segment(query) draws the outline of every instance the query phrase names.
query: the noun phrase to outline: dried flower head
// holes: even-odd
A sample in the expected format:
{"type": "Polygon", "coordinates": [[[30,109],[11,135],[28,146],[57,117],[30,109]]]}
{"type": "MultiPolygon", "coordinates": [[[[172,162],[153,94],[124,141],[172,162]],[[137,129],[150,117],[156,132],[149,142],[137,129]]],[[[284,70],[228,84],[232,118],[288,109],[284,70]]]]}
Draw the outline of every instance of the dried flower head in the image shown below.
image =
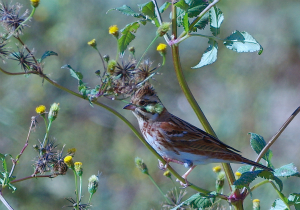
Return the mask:
{"type": "Polygon", "coordinates": [[[8,58],[7,57],[9,53],[9,50],[8,52],[6,47],[5,49],[5,47],[7,43],[6,41],[2,41],[0,44],[0,60],[1,58],[4,63],[4,58],[8,58]]]}
{"type": "Polygon", "coordinates": [[[6,31],[10,33],[14,33],[17,36],[22,33],[22,31],[26,25],[27,24],[22,24],[25,20],[27,16],[28,12],[28,10],[26,10],[21,16],[20,13],[20,9],[23,7],[19,4],[12,5],[5,3],[1,2],[3,3],[0,3],[0,21],[6,31]]]}
{"type": "Polygon", "coordinates": [[[59,105],[59,103],[53,103],[50,108],[50,110],[48,116],[49,121],[51,121],[51,122],[55,120],[58,114],[59,108],[60,110],[59,105]]]}
{"type": "MultiPolygon", "coordinates": [[[[180,191],[178,194],[176,188],[174,188],[167,193],[167,197],[170,202],[168,203],[163,203],[162,207],[164,208],[162,209],[171,209],[177,206],[181,203],[183,198],[187,193],[188,192],[184,190],[180,190],[180,191]]],[[[182,207],[178,207],[177,210],[184,210],[186,209],[185,206],[180,206],[182,207]]]]}
{"type": "Polygon", "coordinates": [[[91,205],[89,204],[82,204],[80,199],[80,204],[77,204],[77,200],[76,202],[73,198],[64,198],[73,204],[70,206],[63,206],[66,207],[70,207],[74,209],[82,210],[86,210],[90,209],[91,205]]]}
{"type": "Polygon", "coordinates": [[[157,33],[159,36],[163,36],[170,30],[171,22],[163,22],[161,26],[157,29],[157,33]]]}
{"type": "Polygon", "coordinates": [[[19,46],[18,48],[18,52],[12,52],[11,55],[12,59],[11,57],[10,59],[18,61],[22,69],[26,72],[26,71],[34,68],[35,64],[33,58],[33,54],[31,53],[27,53],[25,52],[25,48],[19,49],[19,46]]]}
{"type": "Polygon", "coordinates": [[[92,195],[96,192],[98,188],[99,180],[98,176],[94,175],[93,175],[89,178],[88,189],[89,193],[92,195]]]}
{"type": "Polygon", "coordinates": [[[155,75],[157,71],[160,66],[160,65],[154,68],[151,67],[153,63],[148,59],[147,59],[143,61],[135,71],[134,74],[136,82],[137,83],[139,83],[145,81],[145,82],[150,78],[155,75]]]}

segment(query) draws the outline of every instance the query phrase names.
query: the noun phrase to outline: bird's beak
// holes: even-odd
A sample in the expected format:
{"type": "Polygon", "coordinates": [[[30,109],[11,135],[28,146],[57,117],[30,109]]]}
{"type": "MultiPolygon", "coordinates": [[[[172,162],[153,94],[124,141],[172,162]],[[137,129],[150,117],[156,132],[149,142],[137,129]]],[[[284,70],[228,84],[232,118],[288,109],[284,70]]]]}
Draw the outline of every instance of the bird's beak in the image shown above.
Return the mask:
{"type": "Polygon", "coordinates": [[[133,111],[135,110],[136,106],[130,103],[131,104],[128,104],[124,107],[122,108],[125,109],[133,111]]]}

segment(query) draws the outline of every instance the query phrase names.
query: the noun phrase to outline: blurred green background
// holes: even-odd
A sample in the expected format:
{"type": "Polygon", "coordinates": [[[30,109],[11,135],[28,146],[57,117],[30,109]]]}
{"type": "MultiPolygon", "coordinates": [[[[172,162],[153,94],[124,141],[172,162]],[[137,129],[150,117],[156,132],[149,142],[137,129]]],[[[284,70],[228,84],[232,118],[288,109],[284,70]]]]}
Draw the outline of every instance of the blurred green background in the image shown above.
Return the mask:
{"type": "MultiPolygon", "coordinates": [[[[300,104],[300,21],[299,17],[300,2],[296,0],[282,1],[263,1],[257,0],[223,1],[218,4],[225,16],[221,31],[221,37],[225,38],[235,30],[247,31],[263,46],[264,52],[260,56],[255,53],[239,54],[229,50],[219,43],[218,61],[212,65],[197,69],[190,68],[198,63],[207,46],[207,39],[197,37],[188,39],[180,46],[182,66],[193,93],[218,136],[223,141],[241,151],[244,157],[254,160],[256,155],[249,145],[249,132],[259,133],[268,141],[300,104]]],[[[16,156],[24,145],[30,123],[31,116],[36,115],[34,108],[42,103],[48,107],[54,102],[60,103],[61,107],[58,118],[53,124],[50,135],[61,146],[66,144],[66,148],[76,147],[75,161],[83,162],[84,171],[83,179],[86,186],[90,175],[102,172],[98,190],[92,201],[94,209],[159,209],[163,198],[147,177],[136,169],[134,162],[136,156],[141,157],[148,166],[150,173],[166,193],[174,185],[157,167],[158,161],[142,144],[126,125],[109,112],[97,106],[91,107],[88,102],[77,98],[43,81],[37,76],[10,76],[0,73],[0,153],[9,153],[16,156]]],[[[95,37],[101,53],[116,56],[116,39],[108,34],[108,26],[116,24],[121,28],[135,19],[113,11],[106,13],[109,9],[126,4],[137,11],[136,4],[145,2],[134,0],[129,1],[119,0],[106,1],[94,0],[83,1],[75,0],[42,0],[22,39],[38,58],[47,50],[56,51],[59,56],[53,56],[45,60],[45,72],[51,79],[68,88],[77,91],[77,81],[69,75],[69,71],[60,67],[69,63],[74,69],[83,73],[85,82],[92,87],[99,83],[93,73],[103,66],[96,52],[86,43],[95,37]]],[[[7,190],[3,192],[5,197],[14,208],[19,210],[32,209],[60,209],[65,205],[71,205],[63,198],[74,197],[74,183],[72,171],[68,171],[67,175],[51,179],[32,179],[16,184],[17,190],[14,194],[7,190]]],[[[201,126],[177,84],[169,51],[166,64],[152,82],[164,104],[170,112],[201,128],[201,126]]],[[[297,116],[272,147],[273,155],[273,164],[277,167],[293,162],[299,167],[300,116],[297,116]]],[[[30,143],[13,174],[20,178],[33,174],[32,166],[36,153],[30,146],[42,140],[45,131],[42,118],[38,118],[37,130],[31,134],[30,143]]],[[[210,164],[203,166],[198,166],[188,178],[191,182],[205,189],[214,190],[215,176],[212,167],[218,164],[210,164]]],[[[153,25],[148,24],[139,29],[131,46],[135,46],[137,56],[141,55],[155,35],[156,30],[153,25]]],[[[261,209],[269,209],[274,200],[278,197],[270,185],[265,185],[259,190],[255,190],[252,197],[261,199],[261,209]]],[[[108,104],[124,115],[137,127],[137,121],[131,113],[122,109],[125,103],[101,98],[101,102],[108,104]]],[[[284,179],[284,195],[299,191],[299,181],[294,178],[284,179]]],[[[157,44],[164,41],[161,37],[145,56],[154,61],[153,67],[163,61],[155,49],[157,44]]],[[[0,66],[12,72],[22,71],[16,63],[8,61],[0,66]]],[[[30,9],[29,0],[22,0],[23,10],[30,9]]],[[[245,203],[245,209],[251,209],[252,202],[249,196],[245,203]]],[[[182,166],[173,164],[180,174],[187,170],[182,166]]],[[[88,199],[87,186],[85,187],[83,202],[88,199]]],[[[164,21],[169,21],[169,10],[163,17],[164,21]]],[[[188,189],[188,197],[196,192],[188,189]]],[[[241,165],[232,164],[234,171],[241,165]]],[[[15,49],[15,43],[11,42],[11,47],[15,49]]],[[[209,34],[207,27],[203,33],[209,34]]],[[[0,203],[0,209],[6,208],[0,203]]],[[[161,6],[163,1],[157,1],[161,6]]],[[[228,188],[226,183],[225,192],[228,188]]]]}

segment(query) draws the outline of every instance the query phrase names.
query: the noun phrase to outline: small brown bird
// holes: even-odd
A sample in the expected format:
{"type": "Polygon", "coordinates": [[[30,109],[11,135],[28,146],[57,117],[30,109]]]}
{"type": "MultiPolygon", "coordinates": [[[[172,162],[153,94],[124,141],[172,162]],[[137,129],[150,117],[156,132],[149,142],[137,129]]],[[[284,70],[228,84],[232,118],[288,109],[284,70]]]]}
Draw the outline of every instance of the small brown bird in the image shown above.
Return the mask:
{"type": "Polygon", "coordinates": [[[197,165],[220,162],[225,163],[240,163],[247,164],[261,168],[265,170],[272,171],[272,169],[245,158],[238,154],[239,151],[225,144],[215,137],[209,134],[185,121],[173,115],[165,108],[156,94],[152,86],[146,84],[135,92],[131,99],[131,103],[125,106],[124,109],[131,110],[136,117],[138,121],[141,132],[148,143],[164,158],[167,163],[172,162],[182,164],[190,169],[182,176],[186,181],[188,175],[193,169],[197,165]]]}

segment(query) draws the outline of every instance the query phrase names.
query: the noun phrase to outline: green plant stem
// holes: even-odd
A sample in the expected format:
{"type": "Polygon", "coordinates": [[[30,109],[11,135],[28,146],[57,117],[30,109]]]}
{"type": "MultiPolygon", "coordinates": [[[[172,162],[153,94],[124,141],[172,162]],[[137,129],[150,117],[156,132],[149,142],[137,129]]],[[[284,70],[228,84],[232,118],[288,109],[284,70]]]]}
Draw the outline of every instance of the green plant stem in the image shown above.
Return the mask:
{"type": "Polygon", "coordinates": [[[290,210],[289,204],[285,201],[285,197],[277,188],[275,184],[271,181],[269,181],[277,193],[280,198],[285,204],[287,206],[288,210],[290,210]]]}
{"type": "Polygon", "coordinates": [[[75,190],[76,198],[76,202],[77,206],[76,204],[76,209],[79,210],[79,204],[80,204],[79,200],[78,187],[77,180],[77,176],[76,171],[72,168],[74,174],[75,184],[75,190]]]}
{"type": "Polygon", "coordinates": [[[5,199],[2,195],[1,190],[0,193],[0,199],[1,201],[5,206],[8,210],[14,210],[5,199]]]}
{"type": "Polygon", "coordinates": [[[94,195],[92,194],[90,194],[88,202],[88,204],[90,204],[92,196],[94,195]]]}
{"type": "MultiPolygon", "coordinates": [[[[265,184],[271,182],[269,180],[265,180],[263,181],[258,183],[253,186],[250,190],[251,192],[261,186],[265,184]]],[[[249,193],[246,195],[247,196],[249,193]]]]}
{"type": "Polygon", "coordinates": [[[147,174],[149,178],[159,191],[165,199],[169,205],[171,202],[170,201],[162,191],[161,189],[156,183],[150,174],[147,174]]]}
{"type": "Polygon", "coordinates": [[[47,129],[46,127],[46,133],[44,139],[43,138],[42,148],[45,148],[48,137],[49,132],[52,122],[50,119],[47,129]]]}
{"type": "MultiPolygon", "coordinates": [[[[165,166],[166,162],[151,146],[150,146],[140,133],[125,117],[115,110],[108,106],[104,104],[97,101],[95,101],[92,103],[103,108],[110,112],[116,116],[126,124],[138,138],[147,148],[150,152],[154,154],[165,166]]],[[[31,74],[34,74],[38,75],[51,84],[56,87],[73,95],[79,98],[86,100],[82,95],[60,85],[49,78],[44,74],[42,73],[34,72],[31,74]]],[[[185,181],[168,163],[167,168],[177,179],[183,183],[185,183],[185,181]]],[[[194,185],[192,183],[188,183],[190,188],[202,193],[208,194],[212,191],[209,191],[194,185]]],[[[217,194],[217,196],[221,199],[226,200],[229,198],[226,196],[221,194],[217,194]]],[[[2,72],[6,73],[7,71],[4,70],[0,68],[2,72]]],[[[19,74],[12,74],[15,75],[21,75],[19,74]]]]}
{"type": "Polygon", "coordinates": [[[79,176],[80,181],[79,186],[79,200],[81,200],[82,190],[82,176],[79,176]]]}
{"type": "Polygon", "coordinates": [[[139,60],[136,66],[137,68],[139,66],[143,58],[149,49],[157,39],[159,37],[158,33],[146,49],[139,60]]]}

